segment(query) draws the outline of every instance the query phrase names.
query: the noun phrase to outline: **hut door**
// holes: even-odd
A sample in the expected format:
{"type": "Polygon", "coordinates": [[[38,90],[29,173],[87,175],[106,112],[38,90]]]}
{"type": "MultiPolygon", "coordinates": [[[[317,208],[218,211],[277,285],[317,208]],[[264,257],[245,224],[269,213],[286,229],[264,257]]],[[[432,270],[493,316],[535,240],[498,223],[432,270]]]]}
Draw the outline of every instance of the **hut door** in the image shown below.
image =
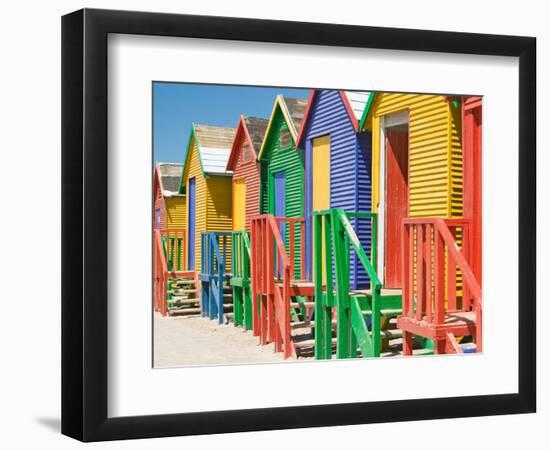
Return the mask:
{"type": "Polygon", "coordinates": [[[190,178],[189,181],[188,204],[188,270],[195,270],[195,237],[196,215],[196,191],[195,178],[190,178]]]}
{"type": "MultiPolygon", "coordinates": [[[[313,188],[312,197],[312,207],[313,211],[318,211],[325,210],[330,208],[330,136],[323,136],[313,140],[312,171],[312,182],[313,188]]],[[[326,270],[325,247],[322,246],[323,251],[322,256],[322,277],[323,283],[326,282],[326,270]]],[[[313,262],[316,257],[313,249],[313,262]]],[[[322,230],[322,236],[324,236],[324,230],[322,230]]]]}
{"type": "MultiPolygon", "coordinates": [[[[277,172],[273,175],[274,179],[274,217],[286,217],[286,204],[285,200],[286,192],[286,180],[284,171],[279,171],[281,172],[277,172]]],[[[280,231],[281,237],[283,242],[285,242],[285,224],[280,224],[280,231]]],[[[283,264],[281,259],[278,264],[278,268],[279,276],[282,277],[283,269],[283,264]]]]}
{"type": "Polygon", "coordinates": [[[238,179],[233,181],[233,230],[236,231],[245,230],[246,225],[245,221],[246,219],[246,186],[245,179],[238,179]]]}
{"type": "Polygon", "coordinates": [[[385,131],[386,165],[385,196],[385,245],[384,284],[386,288],[401,288],[401,231],[402,219],[407,217],[408,213],[408,125],[403,125],[393,128],[387,128],[385,131]]]}

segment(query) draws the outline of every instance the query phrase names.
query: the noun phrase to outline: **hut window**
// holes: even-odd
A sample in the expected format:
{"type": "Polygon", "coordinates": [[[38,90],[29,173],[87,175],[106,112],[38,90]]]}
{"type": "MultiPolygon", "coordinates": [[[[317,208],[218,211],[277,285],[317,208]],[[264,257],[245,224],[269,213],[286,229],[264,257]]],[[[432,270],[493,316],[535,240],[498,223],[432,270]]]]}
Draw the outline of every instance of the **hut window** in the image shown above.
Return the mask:
{"type": "Polygon", "coordinates": [[[289,146],[291,141],[290,132],[286,126],[285,128],[281,128],[280,133],[280,146],[281,148],[285,148],[289,146]]]}
{"type": "Polygon", "coordinates": [[[243,162],[248,162],[251,158],[251,149],[250,144],[244,144],[242,151],[242,157],[241,155],[242,161],[243,162]]]}

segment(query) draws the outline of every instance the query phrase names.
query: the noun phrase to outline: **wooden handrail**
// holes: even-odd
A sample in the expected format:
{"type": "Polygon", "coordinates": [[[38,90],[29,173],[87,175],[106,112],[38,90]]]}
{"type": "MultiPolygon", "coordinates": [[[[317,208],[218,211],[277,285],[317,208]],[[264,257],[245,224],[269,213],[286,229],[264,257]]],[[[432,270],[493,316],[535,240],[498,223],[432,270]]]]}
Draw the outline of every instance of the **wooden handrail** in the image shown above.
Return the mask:
{"type": "MultiPolygon", "coordinates": [[[[371,262],[367,256],[348,218],[348,214],[344,210],[336,209],[340,222],[341,222],[353,248],[357,254],[360,261],[369,275],[372,289],[381,289],[382,284],[371,262]]],[[[376,214],[372,213],[363,213],[365,217],[376,220],[376,214]]],[[[354,217],[361,217],[358,213],[354,213],[354,217]]],[[[372,242],[371,247],[376,246],[376,242],[372,242]]]]}
{"type": "Polygon", "coordinates": [[[292,344],[290,330],[290,287],[294,259],[293,248],[293,229],[289,236],[289,246],[292,253],[289,257],[279,229],[280,225],[288,222],[292,228],[296,223],[303,222],[302,218],[281,218],[266,214],[253,217],[252,222],[251,260],[253,303],[253,326],[254,334],[259,335],[261,344],[265,345],[269,342],[275,342],[275,351],[283,351],[285,359],[294,355],[294,348],[292,344]],[[276,275],[279,280],[276,284],[276,275]]]}
{"type": "Polygon", "coordinates": [[[481,288],[466,258],[471,253],[469,237],[470,220],[463,218],[452,218],[448,219],[436,218],[403,218],[402,262],[403,304],[403,315],[439,325],[444,324],[446,311],[457,312],[456,283],[457,268],[462,275],[462,302],[461,311],[469,311],[472,307],[476,316],[476,342],[478,353],[482,348],[482,303],[481,288]],[[454,228],[462,240],[462,250],[460,249],[450,228],[454,228]]]}
{"type": "Polygon", "coordinates": [[[270,226],[273,237],[276,243],[276,246],[280,257],[282,258],[285,269],[288,266],[290,269],[290,260],[288,256],[278,228],[276,221],[282,221],[285,219],[279,218],[275,218],[269,215],[267,219],[270,226]]]}
{"type": "MultiPolygon", "coordinates": [[[[455,262],[459,267],[463,275],[463,279],[467,282],[471,295],[481,307],[481,288],[474,275],[472,270],[459,249],[446,223],[441,219],[436,219],[436,225],[438,230],[446,244],[449,252],[452,256],[455,262]]],[[[449,222],[453,222],[451,219],[449,222]]]]}
{"type": "Polygon", "coordinates": [[[186,228],[164,228],[156,231],[160,231],[161,237],[165,239],[166,245],[165,251],[167,260],[168,270],[175,271],[179,271],[184,270],[185,265],[186,245],[186,228]]]}
{"type": "Polygon", "coordinates": [[[168,310],[167,299],[168,269],[160,230],[154,230],[154,271],[154,306],[156,310],[160,311],[163,316],[167,314],[168,310]]]}
{"type": "MultiPolygon", "coordinates": [[[[156,247],[157,250],[161,252],[159,253],[164,256],[164,251],[162,242],[162,238],[160,230],[154,230],[156,247]]],[[[167,264],[165,258],[160,258],[160,261],[162,268],[163,273],[168,271],[167,264]]]]}

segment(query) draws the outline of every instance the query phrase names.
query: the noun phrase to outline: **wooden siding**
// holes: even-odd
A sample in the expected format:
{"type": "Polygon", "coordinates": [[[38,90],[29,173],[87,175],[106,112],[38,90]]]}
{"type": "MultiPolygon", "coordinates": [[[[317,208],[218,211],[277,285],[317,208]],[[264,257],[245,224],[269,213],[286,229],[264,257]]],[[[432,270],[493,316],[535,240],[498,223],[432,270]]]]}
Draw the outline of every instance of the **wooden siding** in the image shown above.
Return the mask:
{"type": "Polygon", "coordinates": [[[451,164],[450,169],[451,189],[450,196],[451,194],[450,206],[451,210],[450,215],[453,217],[463,217],[463,188],[464,184],[463,175],[463,164],[462,119],[461,106],[450,102],[450,115],[451,153],[451,164]]]}
{"type": "MultiPolygon", "coordinates": [[[[309,113],[301,133],[305,142],[305,168],[307,184],[311,184],[312,150],[311,141],[319,136],[330,135],[330,208],[342,208],[349,211],[369,212],[371,208],[371,132],[357,133],[353,123],[354,117],[350,117],[339,91],[327,90],[319,90],[312,98],[309,113]]],[[[306,216],[308,236],[306,249],[307,273],[311,277],[312,240],[311,231],[311,212],[313,211],[311,186],[307,185],[306,216]]],[[[353,251],[350,265],[351,288],[362,287],[368,285],[368,276],[353,251]]],[[[352,220],[352,224],[368,255],[370,252],[371,227],[367,220],[352,220]]]]}
{"type": "Polygon", "coordinates": [[[380,172],[379,174],[380,124],[380,117],[402,111],[409,110],[409,170],[410,176],[409,217],[448,217],[462,215],[462,152],[460,114],[443,96],[418,94],[396,94],[382,93],[377,95],[372,106],[373,149],[373,199],[372,210],[377,212],[379,204],[380,172]]]}
{"type": "MultiPolygon", "coordinates": [[[[217,232],[232,231],[232,178],[228,176],[208,176],[206,180],[206,202],[207,206],[206,221],[206,228],[199,231],[210,231],[217,232]]],[[[231,247],[229,239],[226,256],[226,266],[229,271],[231,258],[231,247]]]]}
{"type": "MultiPolygon", "coordinates": [[[[294,138],[291,134],[289,145],[283,148],[280,147],[280,132],[288,127],[281,111],[278,106],[273,113],[263,146],[263,151],[261,157],[262,163],[267,165],[262,173],[263,194],[267,197],[263,203],[264,212],[274,214],[274,186],[273,175],[277,172],[284,171],[286,187],[285,197],[286,201],[286,217],[303,217],[303,189],[304,165],[300,154],[296,151],[294,138]]],[[[295,258],[295,274],[299,278],[300,268],[300,254],[297,250],[295,258]]],[[[300,242],[301,236],[298,226],[295,233],[296,242],[300,242]]]]}
{"type": "Polygon", "coordinates": [[[250,158],[244,161],[242,157],[242,152],[244,145],[252,146],[244,132],[239,132],[237,137],[238,153],[236,156],[233,173],[234,180],[244,179],[246,186],[245,199],[246,203],[245,212],[245,226],[246,230],[250,231],[252,217],[260,213],[260,164],[256,160],[255,152],[253,146],[250,150],[250,158]]]}
{"type": "Polygon", "coordinates": [[[160,229],[166,228],[166,208],[164,198],[162,194],[158,180],[158,177],[155,173],[154,182],[155,183],[154,190],[154,199],[153,222],[153,229],[155,226],[156,214],[156,210],[160,208],[160,229]]]}
{"type": "Polygon", "coordinates": [[[207,192],[207,222],[205,231],[232,231],[232,181],[231,177],[223,176],[212,176],[207,178],[206,182],[207,192]]]}
{"type": "MultiPolygon", "coordinates": [[[[373,195],[372,210],[378,213],[380,181],[380,121],[383,116],[404,111],[409,111],[409,217],[455,217],[462,216],[463,206],[463,186],[462,127],[460,109],[442,95],[381,93],[376,95],[370,115],[372,119],[364,125],[373,131],[373,195]]],[[[461,297],[462,275],[457,272],[456,294],[461,297]]],[[[461,246],[462,240],[459,232],[456,243],[461,246]]]]}
{"type": "MultiPolygon", "coordinates": [[[[169,197],[165,199],[166,205],[166,228],[171,229],[182,229],[186,227],[187,212],[186,207],[186,197],[182,195],[175,196],[169,197]]],[[[161,215],[161,224],[162,222],[162,213],[161,215]]]]}
{"type": "MultiPolygon", "coordinates": [[[[186,192],[189,192],[189,179],[194,177],[196,180],[196,202],[195,215],[196,219],[195,232],[195,268],[197,271],[200,266],[201,254],[201,240],[200,238],[201,232],[206,230],[206,182],[204,178],[200,163],[195,140],[191,137],[190,147],[184,171],[183,183],[186,187],[186,192]]],[[[186,217],[188,217],[189,205],[185,208],[187,209],[186,217]]],[[[187,222],[184,227],[187,228],[187,222]]]]}

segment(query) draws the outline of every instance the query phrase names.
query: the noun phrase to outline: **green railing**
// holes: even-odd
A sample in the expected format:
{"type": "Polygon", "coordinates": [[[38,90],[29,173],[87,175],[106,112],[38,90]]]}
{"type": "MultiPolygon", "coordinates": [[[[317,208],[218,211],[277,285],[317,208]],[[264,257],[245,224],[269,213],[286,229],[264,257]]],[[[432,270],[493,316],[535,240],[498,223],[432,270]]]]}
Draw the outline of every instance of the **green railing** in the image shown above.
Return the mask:
{"type": "Polygon", "coordinates": [[[326,274],[323,281],[323,257],[316,257],[313,262],[313,274],[315,290],[315,359],[330,359],[332,355],[332,327],[333,308],[336,308],[336,358],[345,358],[356,357],[358,347],[363,357],[373,357],[380,356],[381,340],[381,293],[382,285],[376,272],[377,222],[375,213],[345,212],[342,208],[313,212],[313,238],[315,255],[324,255],[326,274]],[[370,296],[353,295],[350,291],[350,256],[352,248],[370,278],[370,296]],[[371,254],[370,259],[361,244],[350,221],[355,218],[357,220],[371,220],[371,254]],[[369,310],[371,317],[370,331],[366,323],[364,308],[369,310]]]}
{"type": "Polygon", "coordinates": [[[168,269],[170,271],[184,271],[184,256],[186,252],[185,244],[186,244],[186,229],[169,229],[161,231],[164,254],[167,261],[168,269]]]}
{"type": "Polygon", "coordinates": [[[234,324],[237,326],[243,326],[247,330],[251,330],[253,318],[252,313],[252,298],[250,272],[250,263],[251,255],[249,233],[246,231],[233,231],[232,236],[231,270],[232,274],[230,283],[233,288],[234,324]]]}

